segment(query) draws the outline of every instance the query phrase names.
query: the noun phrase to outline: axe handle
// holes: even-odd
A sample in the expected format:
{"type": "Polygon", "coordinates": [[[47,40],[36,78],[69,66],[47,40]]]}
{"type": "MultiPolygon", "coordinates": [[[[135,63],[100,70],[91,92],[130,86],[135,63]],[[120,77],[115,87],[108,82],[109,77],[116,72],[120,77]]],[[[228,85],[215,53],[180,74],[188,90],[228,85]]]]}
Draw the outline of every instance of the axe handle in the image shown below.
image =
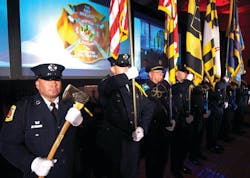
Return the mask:
{"type": "Polygon", "coordinates": [[[84,109],[92,118],[93,116],[93,115],[89,110],[88,108],[84,107],[84,109]]]}
{"type": "Polygon", "coordinates": [[[93,117],[93,115],[89,110],[89,109],[85,107],[83,103],[77,102],[75,102],[74,107],[78,109],[79,110],[81,110],[83,107],[85,111],[92,117],[93,117]]]}
{"type": "MultiPolygon", "coordinates": [[[[65,122],[56,139],[53,144],[47,157],[48,160],[52,160],[62,140],[70,125],[71,125],[70,122],[66,121],[65,122]]],[[[74,107],[78,109],[79,110],[81,110],[82,109],[84,105],[82,103],[76,102],[75,101],[74,107]]],[[[43,176],[39,176],[38,178],[44,178],[43,176]]]]}
{"type": "MultiPolygon", "coordinates": [[[[65,122],[62,128],[55,141],[52,147],[51,148],[49,153],[47,157],[48,160],[52,160],[62,140],[70,125],[70,122],[66,121],[65,122]]],[[[38,178],[43,178],[43,176],[39,176],[38,178]]]]}

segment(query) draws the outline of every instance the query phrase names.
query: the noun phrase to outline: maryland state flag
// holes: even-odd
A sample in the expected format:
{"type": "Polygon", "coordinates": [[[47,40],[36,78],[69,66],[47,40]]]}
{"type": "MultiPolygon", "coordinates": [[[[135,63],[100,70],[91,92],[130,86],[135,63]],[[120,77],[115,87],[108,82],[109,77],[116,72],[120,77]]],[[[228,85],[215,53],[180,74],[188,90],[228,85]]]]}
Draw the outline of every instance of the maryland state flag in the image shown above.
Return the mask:
{"type": "Polygon", "coordinates": [[[202,82],[203,78],[203,74],[204,72],[203,68],[202,51],[201,44],[202,36],[201,32],[200,15],[198,0],[189,0],[188,6],[187,21],[186,43],[186,67],[190,72],[194,74],[194,79],[193,81],[195,86],[202,82]]]}
{"type": "Polygon", "coordinates": [[[220,51],[220,45],[219,28],[217,12],[216,7],[216,1],[214,0],[208,0],[204,25],[203,42],[203,54],[204,70],[207,77],[210,83],[214,88],[216,80],[221,78],[221,72],[220,51]]]}
{"type": "Polygon", "coordinates": [[[110,53],[113,58],[116,59],[118,58],[118,55],[120,47],[120,42],[125,41],[128,37],[128,13],[127,0],[111,0],[110,3],[109,16],[109,20],[110,40],[110,53]]]}
{"type": "Polygon", "coordinates": [[[175,73],[177,66],[177,61],[179,56],[178,45],[179,40],[178,37],[178,26],[177,19],[178,21],[177,12],[177,1],[175,0],[159,0],[158,9],[163,11],[166,13],[165,18],[165,37],[164,35],[165,40],[165,44],[164,51],[168,59],[168,61],[169,71],[167,71],[169,75],[169,80],[172,84],[176,84],[175,73]]]}
{"type": "Polygon", "coordinates": [[[229,33],[226,34],[230,35],[227,37],[229,38],[228,42],[227,67],[226,72],[231,81],[233,81],[239,85],[241,84],[241,75],[245,72],[244,67],[244,65],[242,57],[242,52],[244,49],[244,45],[242,36],[238,20],[238,11],[237,7],[236,2],[235,0],[231,0],[230,3],[230,13],[228,29],[227,29],[229,33]]]}

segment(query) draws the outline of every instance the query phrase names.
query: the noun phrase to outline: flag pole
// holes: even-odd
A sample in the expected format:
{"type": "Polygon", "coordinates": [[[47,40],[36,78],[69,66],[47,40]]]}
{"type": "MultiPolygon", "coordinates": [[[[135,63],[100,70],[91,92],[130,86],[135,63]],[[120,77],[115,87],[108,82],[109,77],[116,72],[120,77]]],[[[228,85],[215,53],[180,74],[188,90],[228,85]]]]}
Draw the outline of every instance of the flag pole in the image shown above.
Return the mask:
{"type": "Polygon", "coordinates": [[[228,76],[228,60],[229,56],[228,52],[229,54],[229,50],[230,34],[230,30],[232,21],[233,11],[234,2],[233,1],[235,0],[230,0],[230,9],[229,16],[228,25],[226,30],[227,42],[226,54],[225,69],[225,76],[229,77],[228,76]]]}
{"type": "MultiPolygon", "coordinates": [[[[132,28],[132,24],[131,20],[132,22],[131,8],[131,4],[130,0],[127,0],[128,16],[129,33],[130,45],[131,66],[133,66],[131,67],[135,66],[134,57],[133,38],[132,28]]],[[[135,85],[135,79],[132,79],[132,84],[133,100],[133,104],[134,114],[133,112],[134,120],[134,126],[136,130],[137,127],[137,111],[136,102],[135,85]]]]}

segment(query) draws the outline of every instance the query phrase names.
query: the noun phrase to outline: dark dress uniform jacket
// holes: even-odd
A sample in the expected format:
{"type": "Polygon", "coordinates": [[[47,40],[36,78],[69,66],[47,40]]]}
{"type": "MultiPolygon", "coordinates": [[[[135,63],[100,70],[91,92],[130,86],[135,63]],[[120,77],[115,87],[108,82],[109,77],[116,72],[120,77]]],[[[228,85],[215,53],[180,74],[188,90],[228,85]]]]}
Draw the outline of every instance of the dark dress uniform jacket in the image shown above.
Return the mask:
{"type": "Polygon", "coordinates": [[[172,85],[173,103],[173,109],[174,117],[176,120],[176,127],[183,126],[185,127],[186,125],[185,117],[189,115],[187,114],[190,114],[188,110],[188,93],[189,87],[192,83],[192,82],[186,79],[181,83],[177,82],[176,84],[172,85]]]}
{"type": "MultiPolygon", "coordinates": [[[[13,120],[9,122],[5,122],[1,130],[1,146],[1,153],[7,160],[24,173],[24,178],[38,177],[31,170],[31,164],[35,157],[42,157],[46,158],[53,144],[65,121],[65,117],[68,110],[72,105],[73,103],[69,101],[64,101],[60,100],[59,105],[58,115],[57,119],[53,118],[52,114],[41,96],[39,94],[29,97],[21,101],[17,102],[13,120]]],[[[72,178],[74,155],[74,150],[75,128],[70,127],[64,137],[54,157],[57,161],[46,177],[49,178],[72,178]]]]}
{"type": "MultiPolygon", "coordinates": [[[[171,125],[169,115],[169,90],[170,86],[167,81],[162,81],[162,82],[158,84],[154,84],[153,82],[149,80],[146,84],[143,85],[148,97],[152,102],[154,107],[154,113],[150,129],[149,128],[150,136],[148,134],[148,138],[154,135],[157,137],[151,138],[153,142],[154,142],[161,139],[165,140],[164,138],[166,138],[162,135],[164,135],[163,133],[167,132],[165,128],[171,125]]],[[[157,146],[155,145],[149,145],[152,146],[157,146]]]]}
{"type": "MultiPolygon", "coordinates": [[[[120,74],[118,75],[112,76],[102,80],[99,85],[99,92],[100,102],[103,108],[104,116],[104,122],[102,128],[97,135],[97,144],[109,155],[110,155],[113,163],[122,164],[120,161],[124,158],[132,160],[136,160],[138,155],[137,151],[139,146],[138,142],[134,142],[132,139],[132,133],[135,128],[134,124],[133,111],[133,106],[132,91],[131,87],[129,92],[126,86],[131,84],[131,81],[129,81],[125,74],[120,74]],[[124,155],[126,151],[131,154],[124,155]]],[[[151,106],[150,102],[141,92],[137,90],[136,92],[137,104],[136,102],[137,110],[137,125],[143,128],[145,134],[147,131],[150,123],[153,110],[151,106]]],[[[134,168],[134,165],[129,165],[130,167],[134,168]]],[[[134,171],[130,170],[132,172],[134,171]]]]}
{"type": "Polygon", "coordinates": [[[148,89],[145,89],[146,92],[150,100],[154,102],[155,106],[154,119],[160,122],[160,125],[165,128],[165,127],[170,126],[169,113],[169,91],[170,85],[165,81],[164,80],[160,83],[156,85],[151,81],[149,80],[146,85],[148,86],[148,89]]]}
{"type": "Polygon", "coordinates": [[[164,177],[164,171],[167,163],[170,145],[171,137],[172,132],[168,131],[165,127],[171,126],[170,120],[169,107],[169,97],[170,93],[169,92],[170,86],[167,81],[163,80],[163,81],[157,84],[153,83],[150,79],[144,84],[142,85],[147,94],[149,99],[152,101],[154,110],[153,118],[151,124],[148,134],[145,136],[142,149],[143,152],[145,152],[145,158],[146,178],[160,178],[164,177]]]}
{"type": "MultiPolygon", "coordinates": [[[[99,85],[100,101],[104,109],[104,120],[111,126],[116,128],[119,133],[119,135],[129,140],[132,140],[132,131],[134,131],[133,105],[132,96],[132,88],[129,93],[126,84],[132,84],[127,78],[125,74],[122,74],[114,76],[110,77],[102,81],[99,85]]],[[[138,126],[141,126],[144,130],[144,132],[147,132],[150,123],[153,110],[152,106],[150,102],[140,91],[136,91],[137,103],[137,120],[138,126]]]]}

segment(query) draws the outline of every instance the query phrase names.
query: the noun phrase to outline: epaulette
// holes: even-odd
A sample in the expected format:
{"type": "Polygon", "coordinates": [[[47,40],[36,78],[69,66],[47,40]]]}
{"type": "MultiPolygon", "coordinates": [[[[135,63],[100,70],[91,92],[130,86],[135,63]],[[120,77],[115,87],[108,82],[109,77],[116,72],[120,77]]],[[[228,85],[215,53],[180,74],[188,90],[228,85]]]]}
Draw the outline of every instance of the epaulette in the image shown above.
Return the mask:
{"type": "Polygon", "coordinates": [[[103,81],[104,81],[110,77],[110,75],[106,75],[105,77],[100,80],[103,81]]]}
{"type": "Polygon", "coordinates": [[[142,94],[146,97],[148,97],[145,91],[141,85],[136,82],[135,81],[135,86],[138,88],[141,93],[142,94]]]}

